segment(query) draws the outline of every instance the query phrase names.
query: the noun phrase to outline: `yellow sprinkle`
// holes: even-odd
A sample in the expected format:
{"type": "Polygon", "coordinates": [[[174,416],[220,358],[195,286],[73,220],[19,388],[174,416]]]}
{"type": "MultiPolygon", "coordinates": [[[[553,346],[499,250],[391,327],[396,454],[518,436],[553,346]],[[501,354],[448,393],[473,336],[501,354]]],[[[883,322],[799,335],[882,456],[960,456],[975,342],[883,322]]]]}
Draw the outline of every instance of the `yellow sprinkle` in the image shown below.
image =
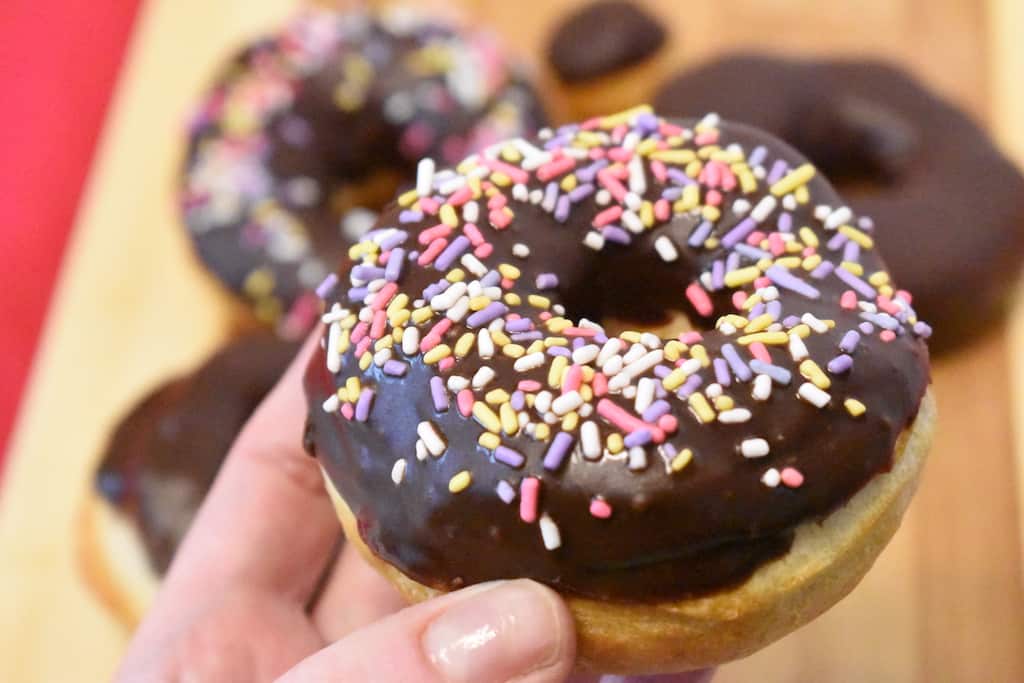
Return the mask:
{"type": "Polygon", "coordinates": [[[348,402],[348,393],[346,388],[342,387],[336,391],[337,398],[338,396],[339,401],[344,402],[348,402]]]}
{"type": "Polygon", "coordinates": [[[404,193],[399,196],[398,201],[399,205],[403,207],[408,207],[419,198],[419,196],[416,190],[412,189],[404,193]]]}
{"type": "Polygon", "coordinates": [[[804,185],[812,179],[816,172],[814,167],[811,163],[806,163],[792,170],[770,188],[770,192],[776,196],[782,196],[793,191],[798,187],[804,185]]]}
{"type": "Polygon", "coordinates": [[[377,340],[374,345],[374,350],[379,351],[386,348],[392,348],[394,341],[391,336],[384,336],[377,340]]]}
{"type": "Polygon", "coordinates": [[[595,375],[595,369],[588,365],[586,365],[581,367],[582,377],[583,382],[591,382],[595,375]]]}
{"type": "Polygon", "coordinates": [[[809,191],[805,185],[797,188],[793,193],[795,198],[799,204],[803,205],[808,203],[810,199],[810,195],[809,191]]]}
{"type": "Polygon", "coordinates": [[[648,156],[658,148],[658,140],[653,138],[647,138],[638,144],[636,148],[637,153],[643,156],[648,156]]]}
{"type": "Polygon", "coordinates": [[[692,150],[680,150],[661,150],[655,151],[650,154],[651,159],[660,161],[665,163],[683,165],[687,164],[695,160],[696,156],[692,150]]]}
{"type": "Polygon", "coordinates": [[[477,311],[482,310],[488,306],[492,301],[489,297],[482,295],[473,297],[469,301],[470,310],[477,311]]]}
{"type": "Polygon", "coordinates": [[[866,406],[858,400],[853,398],[847,398],[844,402],[844,406],[850,415],[854,417],[859,417],[866,412],[866,406]]]}
{"type": "Polygon", "coordinates": [[[881,295],[889,297],[892,297],[894,293],[894,290],[891,285],[885,284],[887,285],[882,285],[878,287],[878,290],[881,295]]]}
{"type": "Polygon", "coordinates": [[[450,227],[457,227],[459,222],[458,217],[453,206],[449,204],[443,204],[440,209],[439,216],[443,224],[447,225],[450,227]]]}
{"type": "Polygon", "coordinates": [[[801,264],[802,260],[799,256],[789,256],[787,257],[781,257],[775,260],[775,264],[790,270],[798,268],[801,264]]]}
{"type": "Polygon", "coordinates": [[[407,306],[409,299],[408,295],[404,293],[400,293],[395,296],[387,307],[386,312],[389,317],[393,315],[407,306]]]}
{"type": "Polygon", "coordinates": [[[472,479],[472,474],[467,470],[462,470],[451,478],[448,485],[449,491],[454,494],[463,491],[470,486],[472,479]]]}
{"type": "Polygon", "coordinates": [[[587,403],[591,402],[593,398],[593,390],[590,385],[584,384],[578,390],[584,402],[587,403]]]}
{"type": "Polygon", "coordinates": [[[443,359],[451,355],[451,348],[447,345],[443,344],[439,344],[423,354],[423,360],[426,364],[430,365],[438,363],[443,359]]]}
{"type": "Polygon", "coordinates": [[[788,336],[786,332],[779,331],[775,332],[763,332],[740,336],[737,341],[742,345],[747,345],[757,342],[768,345],[783,345],[788,344],[788,336]]]}
{"type": "Polygon", "coordinates": [[[644,200],[641,206],[640,213],[640,219],[645,228],[649,228],[653,226],[655,218],[653,208],[653,204],[648,200],[644,200]]]}
{"type": "Polygon", "coordinates": [[[527,299],[529,304],[534,307],[544,310],[550,309],[551,303],[550,298],[540,295],[530,294],[527,299]]]}
{"type": "Polygon", "coordinates": [[[752,282],[761,275],[761,270],[754,266],[748,266],[731,271],[725,274],[724,282],[727,287],[735,288],[752,282]]]}
{"type": "Polygon", "coordinates": [[[740,182],[740,187],[744,194],[749,194],[755,192],[757,189],[757,181],[752,172],[744,166],[737,174],[737,176],[740,182]]]}
{"type": "Polygon", "coordinates": [[[358,377],[348,377],[346,381],[345,388],[348,395],[354,397],[358,396],[361,391],[361,383],[358,377]]]}
{"type": "Polygon", "coordinates": [[[712,236],[705,240],[703,246],[705,249],[712,250],[718,247],[719,241],[717,237],[712,236]]]}
{"type": "Polygon", "coordinates": [[[411,317],[413,322],[418,325],[430,319],[434,314],[433,310],[428,307],[422,307],[412,311],[411,317]]]}
{"type": "Polygon", "coordinates": [[[490,174],[490,179],[495,185],[502,186],[507,186],[511,184],[511,179],[506,174],[499,172],[494,172],[490,174]]]}
{"type": "Polygon", "coordinates": [[[567,432],[575,431],[578,425],[579,418],[576,411],[571,411],[564,416],[561,423],[561,430],[567,432]]]}
{"type": "Polygon", "coordinates": [[[715,419],[715,413],[702,393],[697,392],[690,395],[688,402],[691,410],[700,423],[712,423],[715,419]]]}
{"type": "Polygon", "coordinates": [[[613,433],[608,436],[606,443],[608,451],[613,454],[616,454],[622,451],[624,447],[623,437],[618,433],[613,433]]]}
{"type": "Polygon", "coordinates": [[[641,339],[641,333],[637,331],[631,330],[626,330],[621,333],[620,336],[622,339],[631,343],[639,343],[641,339]]]}
{"type": "Polygon", "coordinates": [[[473,174],[467,177],[467,186],[471,189],[474,199],[479,199],[482,193],[482,188],[481,179],[473,174]]]}
{"type": "Polygon", "coordinates": [[[793,254],[802,252],[805,247],[800,240],[787,240],[784,247],[787,253],[793,254]]]}
{"type": "Polygon", "coordinates": [[[683,211],[689,210],[696,207],[699,203],[700,199],[700,192],[699,185],[695,184],[691,184],[686,186],[680,199],[677,204],[682,203],[683,207],[683,211]]]}
{"type": "Polygon", "coordinates": [[[498,266],[498,270],[502,277],[514,280],[519,278],[521,275],[521,271],[514,265],[503,263],[498,266]]]}
{"type": "Polygon", "coordinates": [[[339,353],[345,353],[350,346],[350,330],[343,330],[339,338],[339,343],[338,347],[339,353]]]}
{"type": "Polygon", "coordinates": [[[716,322],[716,329],[723,325],[728,324],[738,329],[744,329],[747,325],[749,321],[745,318],[736,314],[725,314],[727,315],[720,316],[716,322]]]}
{"type": "Polygon", "coordinates": [[[734,400],[730,397],[724,394],[716,397],[713,401],[714,406],[717,411],[724,411],[732,409],[734,406],[734,400]]]}
{"type": "Polygon", "coordinates": [[[527,354],[543,352],[545,348],[544,344],[542,340],[534,340],[527,349],[527,354]]]}
{"type": "Polygon", "coordinates": [[[501,431],[501,424],[499,419],[492,409],[482,402],[478,401],[473,403],[472,416],[487,430],[496,434],[501,431]]]}
{"type": "Polygon", "coordinates": [[[369,352],[366,352],[360,357],[358,365],[360,370],[364,371],[368,369],[372,363],[373,359],[373,355],[369,352]]]}
{"type": "Polygon", "coordinates": [[[641,114],[650,113],[653,111],[650,105],[646,104],[641,104],[617,113],[605,116],[600,120],[600,126],[605,129],[611,129],[623,124],[628,123],[641,114]]]}
{"type": "Polygon", "coordinates": [[[572,322],[562,317],[553,317],[547,321],[546,325],[549,331],[555,334],[557,334],[570,327],[572,327],[572,322]]]}
{"type": "Polygon", "coordinates": [[[702,210],[702,217],[712,223],[717,222],[722,212],[716,207],[709,205],[705,205],[702,210]]]}
{"type": "Polygon", "coordinates": [[[843,261],[839,266],[852,273],[855,275],[859,276],[863,274],[863,266],[859,263],[848,261],[843,261]]]}
{"type": "Polygon", "coordinates": [[[690,355],[691,357],[700,361],[702,367],[708,367],[712,364],[705,348],[700,344],[695,344],[690,350],[690,355]]]}
{"type": "Polygon", "coordinates": [[[560,389],[563,375],[567,369],[568,365],[568,359],[564,356],[556,356],[549,367],[548,378],[547,377],[548,384],[553,388],[560,389]]]}
{"type": "Polygon", "coordinates": [[[508,305],[513,306],[517,306],[521,304],[521,298],[517,293],[509,292],[504,295],[504,300],[508,305]]]}
{"type": "Polygon", "coordinates": [[[570,192],[575,189],[578,183],[577,179],[574,173],[569,175],[565,176],[560,183],[560,188],[565,192],[570,192]]]}
{"type": "Polygon", "coordinates": [[[693,456],[692,450],[688,448],[685,448],[677,454],[672,460],[670,464],[670,468],[673,473],[681,472],[691,461],[693,456]]]}
{"type": "Polygon", "coordinates": [[[749,322],[745,329],[745,332],[750,333],[754,333],[762,331],[768,328],[774,322],[774,318],[767,312],[756,317],[749,322]]]}
{"type": "Polygon", "coordinates": [[[501,445],[501,440],[499,436],[491,432],[482,432],[478,439],[478,443],[485,448],[492,450],[496,449],[497,447],[501,445]]]}
{"type": "Polygon", "coordinates": [[[804,270],[811,271],[818,267],[822,261],[821,255],[814,254],[803,259],[802,264],[801,264],[804,270]]]}
{"type": "Polygon", "coordinates": [[[802,339],[806,339],[810,335],[811,331],[809,326],[804,323],[800,323],[793,327],[790,331],[791,334],[794,334],[802,339]]]}
{"type": "Polygon", "coordinates": [[[454,353],[457,358],[463,358],[470,352],[475,342],[475,334],[468,332],[462,335],[457,341],[454,348],[454,353]]]}
{"type": "Polygon", "coordinates": [[[507,356],[513,358],[519,358],[525,355],[526,349],[522,346],[518,344],[508,343],[502,347],[502,353],[507,356]]]}
{"type": "Polygon", "coordinates": [[[686,350],[686,345],[677,340],[672,340],[667,343],[666,344],[664,349],[665,359],[673,362],[679,359],[686,350]]]}
{"type": "Polygon", "coordinates": [[[773,263],[772,259],[769,257],[765,257],[758,260],[755,264],[759,270],[763,271],[768,269],[773,263]]]}
{"type": "Polygon", "coordinates": [[[502,331],[498,330],[494,330],[489,333],[495,345],[502,347],[511,343],[510,338],[502,331]]]}
{"type": "MultiPolygon", "coordinates": [[[[403,323],[395,325],[392,330],[391,335],[395,343],[401,343],[404,333],[403,320],[403,323]]],[[[408,310],[404,312],[408,315],[408,310]]]]}
{"type": "Polygon", "coordinates": [[[478,166],[475,160],[471,157],[465,159],[456,166],[457,172],[462,175],[468,175],[472,170],[478,166]]]}
{"type": "Polygon", "coordinates": [[[673,391],[683,384],[687,377],[686,373],[680,368],[676,368],[662,379],[662,383],[664,388],[669,391],[673,391]]]}
{"type": "Polygon", "coordinates": [[[550,428],[547,424],[543,423],[538,423],[535,428],[534,435],[535,439],[542,441],[546,441],[550,438],[551,434],[550,428]]]}
{"type": "Polygon", "coordinates": [[[511,163],[515,163],[521,160],[522,156],[518,149],[513,144],[506,144],[502,147],[501,154],[502,159],[511,163]]]}
{"type": "MultiPolygon", "coordinates": [[[[749,311],[755,306],[762,301],[762,297],[760,293],[754,293],[746,299],[742,305],[742,309],[749,311]]],[[[738,315],[742,320],[747,320],[738,315]]],[[[743,325],[738,325],[739,327],[743,327],[743,325]]]]}
{"type": "Polygon", "coordinates": [[[515,410],[510,403],[505,402],[500,405],[499,412],[500,420],[502,427],[502,431],[509,436],[513,436],[518,433],[519,429],[518,417],[515,410]]]}
{"type": "Polygon", "coordinates": [[[798,232],[800,239],[804,244],[805,246],[817,248],[819,245],[819,241],[817,235],[810,228],[805,226],[800,228],[798,232]]]}
{"type": "Polygon", "coordinates": [[[884,271],[875,271],[868,277],[868,281],[872,286],[879,287],[889,284],[890,280],[889,274],[884,271]]]}
{"type": "Polygon", "coordinates": [[[465,272],[460,268],[455,268],[448,272],[445,277],[449,282],[459,282],[465,280],[465,272]]]}
{"type": "Polygon", "coordinates": [[[864,249],[872,249],[874,245],[873,239],[868,235],[858,229],[848,225],[839,226],[838,232],[846,236],[864,249]]]}
{"type": "Polygon", "coordinates": [[[551,336],[549,337],[545,337],[543,341],[545,348],[548,348],[556,346],[568,346],[569,342],[568,338],[555,336],[551,336]]]}
{"type": "Polygon", "coordinates": [[[699,175],[703,167],[703,163],[699,160],[694,160],[687,164],[684,170],[687,176],[691,178],[697,178],[699,175]]]}
{"type": "Polygon", "coordinates": [[[501,404],[509,401],[510,397],[506,390],[499,388],[486,392],[485,397],[486,403],[497,406],[501,404]]]}
{"type": "Polygon", "coordinates": [[[800,363],[799,370],[802,376],[810,381],[818,388],[824,390],[828,389],[831,385],[831,381],[816,363],[810,359],[806,359],[800,363]]]}

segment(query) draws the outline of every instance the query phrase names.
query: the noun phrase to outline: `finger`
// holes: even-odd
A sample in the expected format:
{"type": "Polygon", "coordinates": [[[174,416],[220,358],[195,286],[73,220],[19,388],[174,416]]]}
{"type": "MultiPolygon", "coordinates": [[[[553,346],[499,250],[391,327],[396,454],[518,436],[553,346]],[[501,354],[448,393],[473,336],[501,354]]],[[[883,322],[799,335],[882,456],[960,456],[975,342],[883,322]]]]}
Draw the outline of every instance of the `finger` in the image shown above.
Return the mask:
{"type": "Polygon", "coordinates": [[[561,599],[550,589],[530,580],[483,584],[449,594],[405,609],[344,638],[302,662],[279,681],[290,683],[368,680],[390,683],[421,681],[425,683],[498,682],[515,680],[519,683],[554,683],[564,681],[571,670],[575,654],[575,637],[571,615],[561,599]]]}
{"type": "Polygon", "coordinates": [[[336,641],[405,607],[407,603],[393,586],[368,564],[351,544],[346,544],[312,612],[313,622],[326,642],[336,641]]]}
{"type": "Polygon", "coordinates": [[[159,601],[173,605],[184,598],[194,602],[198,596],[212,596],[237,587],[303,604],[310,596],[328,560],[339,527],[324,488],[318,464],[302,450],[302,436],[306,412],[300,376],[320,334],[314,333],[280,380],[242,430],[171,567],[159,601]]]}

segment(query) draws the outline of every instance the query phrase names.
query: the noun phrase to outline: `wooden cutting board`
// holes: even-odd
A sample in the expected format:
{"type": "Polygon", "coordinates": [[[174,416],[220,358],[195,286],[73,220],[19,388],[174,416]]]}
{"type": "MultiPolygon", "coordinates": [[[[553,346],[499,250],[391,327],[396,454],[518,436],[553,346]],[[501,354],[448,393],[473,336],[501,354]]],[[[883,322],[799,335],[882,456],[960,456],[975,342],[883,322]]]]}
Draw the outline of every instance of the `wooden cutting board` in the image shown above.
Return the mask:
{"type": "MultiPolygon", "coordinates": [[[[15,439],[0,506],[0,681],[104,680],[113,671],[127,636],[91,596],[76,570],[73,553],[78,505],[110,426],[148,387],[198,361],[227,337],[239,314],[234,305],[197,267],[173,211],[174,174],[181,150],[180,126],[190,105],[216,65],[241,39],[273,26],[293,8],[296,0],[148,0],[140,19],[83,203],[15,439]]],[[[935,362],[934,381],[940,408],[939,430],[924,482],[899,534],[858,589],[823,617],[761,653],[723,668],[719,680],[842,681],[1024,681],[1024,608],[1018,492],[1024,490],[1014,456],[1014,426],[1024,426],[1024,369],[1012,350],[1024,348],[1024,308],[1007,325],[964,352],[935,362]]],[[[901,63],[989,125],[1008,149],[1024,162],[1024,52],[1017,39],[1024,27],[1024,7],[1016,0],[875,0],[844,3],[809,0],[733,0],[727,3],[654,0],[648,3],[672,28],[671,58],[688,65],[732,49],[883,56],[901,63]]],[[[576,0],[464,0],[524,53],[537,54],[552,26],[576,0]]]]}

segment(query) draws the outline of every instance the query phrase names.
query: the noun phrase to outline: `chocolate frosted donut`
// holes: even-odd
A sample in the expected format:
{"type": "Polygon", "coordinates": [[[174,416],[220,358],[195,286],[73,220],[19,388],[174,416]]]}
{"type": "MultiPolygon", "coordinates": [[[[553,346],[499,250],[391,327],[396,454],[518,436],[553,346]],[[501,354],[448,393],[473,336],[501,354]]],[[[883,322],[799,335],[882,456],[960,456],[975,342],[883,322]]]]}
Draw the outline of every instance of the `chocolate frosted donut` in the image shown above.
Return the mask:
{"type": "Polygon", "coordinates": [[[896,279],[915,294],[914,307],[937,328],[936,341],[942,348],[954,346],[999,317],[1013,289],[1024,254],[1024,178],[975,123],[963,113],[895,67],[878,62],[804,61],[746,55],[729,57],[682,74],[663,85],[654,102],[659,111],[676,116],[711,111],[747,121],[789,141],[831,177],[855,211],[872,217],[880,226],[876,238],[896,279]]]}
{"type": "Polygon", "coordinates": [[[83,541],[87,572],[125,620],[132,622],[140,616],[135,606],[144,606],[151,595],[131,595],[134,586],[144,582],[130,575],[125,558],[108,552],[102,537],[111,535],[109,511],[133,530],[134,539],[144,552],[146,569],[152,579],[163,576],[236,436],[296,353],[298,345],[266,334],[254,334],[238,339],[212,356],[196,371],[157,387],[121,421],[112,435],[95,476],[93,496],[83,541]],[[94,504],[105,505],[107,509],[97,513],[94,504]]]}
{"type": "MultiPolygon", "coordinates": [[[[374,556],[402,574],[400,582],[441,590],[500,578],[533,578],[587,604],[660,605],[725,594],[788,552],[801,525],[828,519],[868,484],[893,467],[925,397],[928,381],[927,325],[918,319],[907,293],[895,288],[874,247],[873,224],[851,212],[829,183],[798,152],[763,132],[710,115],[701,120],[668,121],[642,107],[544,133],[538,140],[513,139],[466,158],[453,173],[423,174],[349,254],[327,299],[327,332],[305,375],[310,414],[306,437],[339,497],[339,509],[374,556]],[[666,340],[644,332],[607,333],[597,321],[610,317],[652,322],[672,311],[682,311],[697,329],[666,340]]],[[[659,652],[647,664],[631,655],[602,656],[603,643],[620,636],[578,614],[584,653],[610,671],[705,665],[750,649],[753,636],[705,657],[659,652]]],[[[802,605],[794,605],[785,631],[801,623],[802,605]]]]}
{"type": "Polygon", "coordinates": [[[451,164],[481,145],[536,129],[544,117],[531,88],[494,48],[491,36],[480,30],[466,31],[397,9],[376,14],[307,9],[279,34],[248,46],[220,76],[193,119],[179,204],[201,259],[229,288],[248,299],[261,319],[280,324],[286,336],[299,336],[315,317],[316,300],[311,290],[358,235],[345,235],[340,217],[355,205],[377,209],[392,195],[401,179],[413,174],[417,159],[427,155],[451,164]]]}

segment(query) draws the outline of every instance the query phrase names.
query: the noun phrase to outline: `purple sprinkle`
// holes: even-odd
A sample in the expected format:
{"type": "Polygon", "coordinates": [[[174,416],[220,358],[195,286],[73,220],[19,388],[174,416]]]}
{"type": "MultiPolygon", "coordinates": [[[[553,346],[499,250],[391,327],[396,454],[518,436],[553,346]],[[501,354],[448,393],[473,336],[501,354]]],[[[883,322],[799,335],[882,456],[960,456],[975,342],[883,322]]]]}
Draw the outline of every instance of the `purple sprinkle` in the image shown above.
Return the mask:
{"type": "Polygon", "coordinates": [[[642,419],[646,422],[652,423],[662,416],[669,412],[670,408],[670,404],[664,400],[658,400],[651,404],[642,414],[642,419]]]}
{"type": "Polygon", "coordinates": [[[516,333],[511,335],[511,340],[515,342],[519,342],[539,340],[543,338],[543,333],[539,331],[531,331],[527,332],[516,333]]]}
{"type": "Polygon", "coordinates": [[[874,331],[874,326],[870,322],[864,321],[859,324],[858,326],[861,332],[865,335],[871,335],[874,331]]]}
{"type": "Polygon", "coordinates": [[[716,291],[722,289],[724,286],[725,265],[723,259],[716,259],[712,265],[712,272],[711,276],[712,284],[711,290],[716,291]]]}
{"type": "Polygon", "coordinates": [[[513,468],[519,468],[524,464],[525,458],[521,453],[503,445],[499,445],[494,452],[495,459],[513,468]]]}
{"type": "Polygon", "coordinates": [[[571,357],[571,352],[568,348],[561,346],[551,346],[547,351],[548,354],[552,356],[560,356],[571,357]]]}
{"type": "Polygon", "coordinates": [[[569,200],[573,203],[578,203],[595,192],[595,186],[591,183],[587,182],[578,186],[568,193],[569,200]]]}
{"type": "Polygon", "coordinates": [[[894,331],[900,328],[899,321],[885,313],[874,313],[862,312],[860,315],[862,319],[870,322],[882,328],[882,329],[894,331]]]}
{"type": "Polygon", "coordinates": [[[725,264],[726,272],[731,272],[739,268],[741,258],[740,254],[735,251],[731,251],[727,256],[725,264]]]}
{"type": "Polygon", "coordinates": [[[845,333],[840,342],[839,349],[845,353],[850,353],[854,351],[860,340],[860,336],[856,330],[850,330],[845,333]]]}
{"type": "Polygon", "coordinates": [[[569,216],[571,208],[569,194],[563,194],[557,201],[554,213],[554,218],[560,223],[566,222],[569,216]]]}
{"type": "Polygon", "coordinates": [[[777,300],[769,301],[766,307],[766,311],[772,319],[777,321],[781,316],[782,309],[781,302],[777,300]]]}
{"type": "Polygon", "coordinates": [[[673,444],[669,443],[664,443],[661,447],[662,452],[665,457],[670,461],[678,454],[678,450],[673,444]]]}
{"type": "Polygon", "coordinates": [[[556,288],[559,284],[559,280],[557,275],[553,273],[541,273],[536,277],[535,284],[539,290],[544,290],[556,288]]]}
{"type": "Polygon", "coordinates": [[[775,161],[766,179],[767,184],[771,185],[782,179],[786,173],[789,167],[787,163],[784,160],[780,159],[775,161]]]}
{"type": "Polygon", "coordinates": [[[348,290],[348,296],[350,301],[357,302],[363,301],[366,297],[369,291],[367,287],[355,287],[348,290]]]}
{"type": "Polygon", "coordinates": [[[464,235],[459,235],[448,245],[434,261],[434,267],[439,270],[448,270],[454,261],[466,251],[471,245],[469,238],[464,235]]]}
{"type": "Polygon", "coordinates": [[[652,440],[652,435],[649,429],[642,428],[632,432],[624,438],[624,443],[627,448],[631,448],[637,446],[644,446],[652,440]]]}
{"type": "Polygon", "coordinates": [[[658,118],[654,114],[647,112],[637,115],[634,121],[634,128],[642,134],[648,134],[656,131],[659,126],[658,118]]]}
{"type": "Polygon", "coordinates": [[[498,302],[493,302],[483,309],[475,312],[466,319],[467,324],[471,327],[480,327],[489,323],[508,312],[508,307],[502,303],[498,302]]]}
{"type": "Polygon", "coordinates": [[[793,220],[791,214],[787,212],[783,212],[778,216],[777,223],[778,232],[787,233],[792,231],[793,220]]]}
{"type": "Polygon", "coordinates": [[[488,287],[498,285],[502,278],[500,273],[496,270],[492,270],[487,273],[484,276],[480,281],[482,287],[488,287]]]}
{"type": "Polygon", "coordinates": [[[863,231],[868,232],[873,231],[875,226],[872,218],[868,216],[862,216],[858,218],[858,228],[863,231]]]}
{"type": "Polygon", "coordinates": [[[790,329],[801,323],[801,321],[799,317],[795,315],[790,315],[783,319],[783,325],[786,329],[790,329]]]}
{"type": "Polygon", "coordinates": [[[608,337],[603,333],[599,332],[592,338],[593,342],[602,345],[608,341],[608,337]]]}
{"type": "Polygon", "coordinates": [[[602,228],[602,235],[607,241],[619,244],[627,245],[631,243],[632,239],[628,232],[617,226],[613,225],[609,225],[602,228]]]}
{"type": "Polygon", "coordinates": [[[404,362],[392,359],[385,362],[382,369],[385,374],[392,376],[400,377],[406,374],[408,367],[404,362]]]}
{"type": "Polygon", "coordinates": [[[396,248],[390,252],[385,270],[385,279],[391,282],[397,281],[401,274],[404,263],[404,259],[405,251],[401,248],[396,248]]]}
{"type": "Polygon", "coordinates": [[[524,317],[511,320],[507,322],[505,328],[507,332],[514,333],[522,332],[532,330],[534,327],[533,321],[529,318],[524,317]]]}
{"type": "Polygon", "coordinates": [[[759,165],[764,161],[767,154],[767,148],[759,144],[750,154],[747,161],[748,165],[752,167],[759,165]]]}
{"type": "Polygon", "coordinates": [[[404,224],[421,222],[423,218],[423,213],[419,211],[415,211],[406,209],[400,212],[399,217],[399,221],[404,224]]]}
{"type": "MultiPolygon", "coordinates": [[[[581,187],[588,185],[593,181],[599,171],[608,165],[608,159],[599,159],[592,164],[575,172],[579,182],[583,184],[581,187]]],[[[573,201],[579,201],[574,199],[573,201]]]]}
{"type": "Polygon", "coordinates": [[[840,267],[833,271],[836,276],[845,283],[864,297],[868,299],[874,299],[877,294],[876,290],[866,282],[857,276],[845,269],[840,267]]]}
{"type": "Polygon", "coordinates": [[[509,504],[515,500],[516,494],[514,487],[510,485],[506,480],[500,480],[496,487],[496,492],[498,496],[504,503],[509,504]]]}
{"type": "Polygon", "coordinates": [[[685,186],[697,184],[696,182],[682,171],[676,168],[669,168],[667,171],[667,175],[676,185],[685,186]]]}
{"type": "Polygon", "coordinates": [[[740,358],[734,347],[730,344],[724,344],[721,349],[722,354],[732,371],[740,381],[747,381],[751,379],[752,374],[749,368],[740,358]]]}
{"type": "Polygon", "coordinates": [[[353,279],[359,280],[367,282],[384,277],[385,271],[383,268],[365,265],[357,265],[352,268],[351,274],[353,279]]]}
{"type": "Polygon", "coordinates": [[[420,253],[419,251],[414,249],[408,253],[407,258],[410,262],[418,260],[420,253]]]}
{"type": "Polygon", "coordinates": [[[382,251],[388,251],[405,242],[408,238],[408,232],[401,230],[395,230],[380,241],[379,246],[382,251]]]}
{"type": "Polygon", "coordinates": [[[364,422],[368,419],[374,395],[374,391],[367,387],[362,390],[358,399],[355,410],[355,417],[357,421],[364,422]]]}
{"type": "Polygon", "coordinates": [[[653,370],[654,375],[659,378],[663,378],[667,376],[672,372],[671,368],[662,364],[658,364],[653,370]]]}
{"type": "Polygon", "coordinates": [[[926,323],[922,321],[918,321],[913,325],[913,329],[914,333],[923,338],[928,339],[932,334],[932,330],[931,326],[926,323]]]}
{"type": "Polygon", "coordinates": [[[703,381],[700,375],[694,374],[689,377],[677,391],[676,394],[680,399],[686,399],[702,385],[703,381]]]}
{"type": "Polygon", "coordinates": [[[511,396],[509,401],[512,408],[517,411],[522,410],[525,406],[525,396],[524,392],[520,390],[516,390],[511,396]]]}
{"type": "Polygon", "coordinates": [[[812,299],[818,299],[820,296],[820,291],[805,281],[789,272],[788,270],[778,265],[773,265],[765,271],[765,275],[775,284],[786,289],[793,291],[805,297],[812,299]]]}
{"type": "Polygon", "coordinates": [[[549,210],[553,210],[558,196],[558,184],[552,181],[547,184],[542,202],[542,206],[549,210]]]}
{"type": "Polygon", "coordinates": [[[436,412],[447,412],[449,406],[448,393],[443,379],[438,376],[433,376],[430,381],[430,389],[434,407],[436,412]]]}
{"type": "Polygon", "coordinates": [[[815,268],[815,269],[811,271],[811,277],[815,279],[822,279],[831,273],[835,268],[835,264],[830,261],[824,261],[815,268]]]}
{"type": "Polygon", "coordinates": [[[730,386],[732,377],[729,371],[728,365],[724,359],[717,357],[713,359],[713,366],[716,382],[724,387],[730,386]]]}
{"type": "Polygon", "coordinates": [[[859,262],[860,254],[860,245],[853,241],[848,241],[845,245],[843,251],[843,260],[849,262],[859,262]]]}
{"type": "Polygon", "coordinates": [[[317,286],[316,291],[317,296],[321,299],[325,299],[333,292],[339,281],[337,274],[332,272],[317,286]]]}
{"type": "Polygon", "coordinates": [[[748,314],[748,319],[752,320],[763,313],[765,309],[765,305],[763,302],[759,302],[754,305],[748,314]]]}
{"type": "Polygon", "coordinates": [[[706,241],[712,230],[713,226],[711,222],[705,220],[698,224],[695,229],[691,234],[688,240],[688,245],[695,248],[699,247],[706,241]]]}
{"type": "Polygon", "coordinates": [[[735,252],[752,260],[756,261],[765,258],[771,258],[771,254],[769,252],[742,242],[734,246],[735,252]]]}
{"type": "Polygon", "coordinates": [[[787,385],[790,383],[792,376],[791,372],[785,368],[764,362],[758,359],[753,359],[750,363],[750,367],[755,373],[769,376],[772,380],[781,385],[787,385]]]}
{"type": "Polygon", "coordinates": [[[826,244],[827,248],[832,251],[836,251],[848,241],[848,237],[842,233],[837,233],[832,236],[826,244]]]}
{"type": "Polygon", "coordinates": [[[853,360],[848,354],[841,354],[830,360],[827,365],[827,369],[830,373],[837,374],[841,374],[849,371],[853,364],[853,360]]]}
{"type": "Polygon", "coordinates": [[[683,194],[683,189],[680,187],[673,187],[671,186],[666,188],[662,191],[661,198],[671,202],[678,200],[683,194]]]}
{"type": "Polygon", "coordinates": [[[746,237],[757,228],[757,223],[749,216],[742,220],[722,237],[722,245],[727,248],[732,248],[746,237]]]}
{"type": "Polygon", "coordinates": [[[575,337],[572,342],[574,351],[578,349],[583,347],[586,343],[585,339],[579,337],[575,337]]]}
{"type": "Polygon", "coordinates": [[[445,291],[451,284],[448,280],[442,279],[426,287],[423,291],[423,298],[429,301],[429,300],[445,291]]]}
{"type": "Polygon", "coordinates": [[[569,452],[573,442],[573,437],[569,434],[565,432],[559,432],[554,438],[543,459],[543,466],[547,469],[553,471],[558,469],[569,452]]]}

